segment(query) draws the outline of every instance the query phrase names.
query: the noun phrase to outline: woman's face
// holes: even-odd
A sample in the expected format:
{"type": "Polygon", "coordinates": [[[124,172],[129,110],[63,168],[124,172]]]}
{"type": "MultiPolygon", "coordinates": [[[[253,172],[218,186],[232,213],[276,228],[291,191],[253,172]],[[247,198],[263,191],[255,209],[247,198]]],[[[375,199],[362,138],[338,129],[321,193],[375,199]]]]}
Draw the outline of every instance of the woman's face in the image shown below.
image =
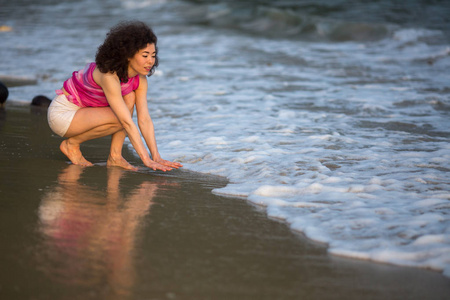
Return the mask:
{"type": "Polygon", "coordinates": [[[155,62],[156,56],[156,50],[154,44],[148,44],[145,48],[139,50],[133,57],[129,59],[128,71],[128,75],[130,78],[135,76],[138,74],[145,76],[149,73],[155,62]]]}

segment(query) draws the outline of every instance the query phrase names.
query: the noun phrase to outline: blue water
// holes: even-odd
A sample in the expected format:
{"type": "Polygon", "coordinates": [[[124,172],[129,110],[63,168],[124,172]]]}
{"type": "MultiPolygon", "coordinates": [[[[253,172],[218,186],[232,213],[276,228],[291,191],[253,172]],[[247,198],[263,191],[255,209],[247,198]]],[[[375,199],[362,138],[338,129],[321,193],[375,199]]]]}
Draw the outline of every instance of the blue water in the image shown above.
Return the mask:
{"type": "Polygon", "coordinates": [[[450,5],[445,1],[409,1],[404,3],[353,1],[182,1],[157,0],[98,1],[20,1],[1,3],[0,24],[11,27],[12,31],[0,32],[0,74],[38,78],[38,85],[10,88],[10,101],[29,101],[37,94],[52,96],[70,74],[92,60],[109,27],[124,19],[141,19],[151,25],[159,37],[160,65],[156,74],[149,79],[149,109],[155,123],[159,149],[164,158],[180,161],[190,170],[224,176],[230,181],[227,187],[215,190],[217,194],[243,197],[256,204],[265,206],[269,217],[281,219],[310,238],[327,244],[331,254],[394,264],[433,269],[450,277],[450,97],[450,5]]]}

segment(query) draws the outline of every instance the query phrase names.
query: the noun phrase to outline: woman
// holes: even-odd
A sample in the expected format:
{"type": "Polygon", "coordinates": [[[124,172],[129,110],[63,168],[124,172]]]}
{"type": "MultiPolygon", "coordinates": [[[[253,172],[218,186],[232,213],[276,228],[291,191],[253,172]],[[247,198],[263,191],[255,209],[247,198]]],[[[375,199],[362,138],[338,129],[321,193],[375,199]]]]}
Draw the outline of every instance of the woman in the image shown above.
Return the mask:
{"type": "Polygon", "coordinates": [[[75,164],[89,167],[93,164],[84,158],[80,150],[80,145],[86,141],[110,135],[112,136],[110,152],[107,163],[108,166],[118,166],[126,169],[137,170],[122,157],[122,148],[126,134],[144,165],[154,170],[168,171],[174,168],[182,167],[181,163],[172,162],[162,159],[158,151],[154,131],[154,126],[148,111],[147,102],[147,81],[146,76],[151,76],[158,65],[157,48],[157,38],[151,29],[142,22],[125,22],[113,27],[107,35],[105,41],[98,49],[94,63],[90,63],[82,70],[73,73],[72,77],[65,81],[61,90],[57,90],[57,95],[50,106],[48,112],[48,119],[50,127],[56,134],[66,138],[60,145],[60,150],[75,164]],[[140,133],[132,118],[135,106],[140,133]],[[140,131],[151,153],[151,159],[141,139],[140,131]]]}

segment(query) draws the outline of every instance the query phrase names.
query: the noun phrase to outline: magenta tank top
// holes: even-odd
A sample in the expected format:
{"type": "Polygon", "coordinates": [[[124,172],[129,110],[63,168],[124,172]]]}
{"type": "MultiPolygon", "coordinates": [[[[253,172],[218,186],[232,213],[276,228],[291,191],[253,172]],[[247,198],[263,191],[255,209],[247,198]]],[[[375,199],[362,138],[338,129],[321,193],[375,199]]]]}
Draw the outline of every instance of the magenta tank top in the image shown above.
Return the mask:
{"type": "MultiPolygon", "coordinates": [[[[68,100],[78,106],[83,107],[101,107],[110,106],[101,87],[93,80],[93,72],[96,67],[96,63],[89,63],[81,70],[73,72],[72,77],[64,82],[63,86],[69,95],[68,100]]],[[[122,96],[126,95],[139,87],[139,75],[131,78],[126,82],[121,84],[122,96]]],[[[62,90],[55,90],[58,95],[63,94],[62,90]]]]}

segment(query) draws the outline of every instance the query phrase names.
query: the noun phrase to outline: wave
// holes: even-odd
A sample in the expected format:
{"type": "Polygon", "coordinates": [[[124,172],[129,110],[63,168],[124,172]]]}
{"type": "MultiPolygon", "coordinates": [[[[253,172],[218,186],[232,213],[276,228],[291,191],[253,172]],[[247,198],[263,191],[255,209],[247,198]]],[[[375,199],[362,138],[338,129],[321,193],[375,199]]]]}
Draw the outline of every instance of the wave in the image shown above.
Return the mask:
{"type": "Polygon", "coordinates": [[[394,36],[395,32],[401,28],[423,28],[431,30],[446,31],[450,28],[445,12],[450,12],[450,5],[433,6],[426,1],[413,1],[406,4],[393,4],[389,1],[380,1],[374,4],[361,1],[353,1],[352,5],[341,3],[337,1],[268,1],[262,0],[248,1],[190,0],[191,8],[182,14],[188,22],[202,25],[215,26],[242,31],[246,33],[262,35],[272,38],[295,38],[318,41],[354,41],[358,42],[377,41],[394,36]],[[415,15],[425,14],[430,10],[434,13],[430,21],[426,17],[411,19],[415,15]],[[423,7],[430,7],[435,10],[427,9],[423,7]]]}
{"type": "Polygon", "coordinates": [[[237,29],[249,33],[266,36],[272,38],[276,37],[287,38],[299,38],[311,40],[350,41],[376,41],[384,38],[391,32],[387,26],[360,22],[349,22],[334,20],[328,20],[299,13],[289,9],[285,9],[265,7],[257,7],[251,10],[235,10],[226,5],[208,5],[201,8],[196,7],[191,11],[187,13],[190,22],[211,26],[218,26],[231,29],[237,29]]]}
{"type": "Polygon", "coordinates": [[[140,9],[153,6],[155,5],[159,5],[167,3],[167,0],[140,0],[142,1],[136,0],[121,0],[121,4],[123,8],[128,9],[140,9]]]}

